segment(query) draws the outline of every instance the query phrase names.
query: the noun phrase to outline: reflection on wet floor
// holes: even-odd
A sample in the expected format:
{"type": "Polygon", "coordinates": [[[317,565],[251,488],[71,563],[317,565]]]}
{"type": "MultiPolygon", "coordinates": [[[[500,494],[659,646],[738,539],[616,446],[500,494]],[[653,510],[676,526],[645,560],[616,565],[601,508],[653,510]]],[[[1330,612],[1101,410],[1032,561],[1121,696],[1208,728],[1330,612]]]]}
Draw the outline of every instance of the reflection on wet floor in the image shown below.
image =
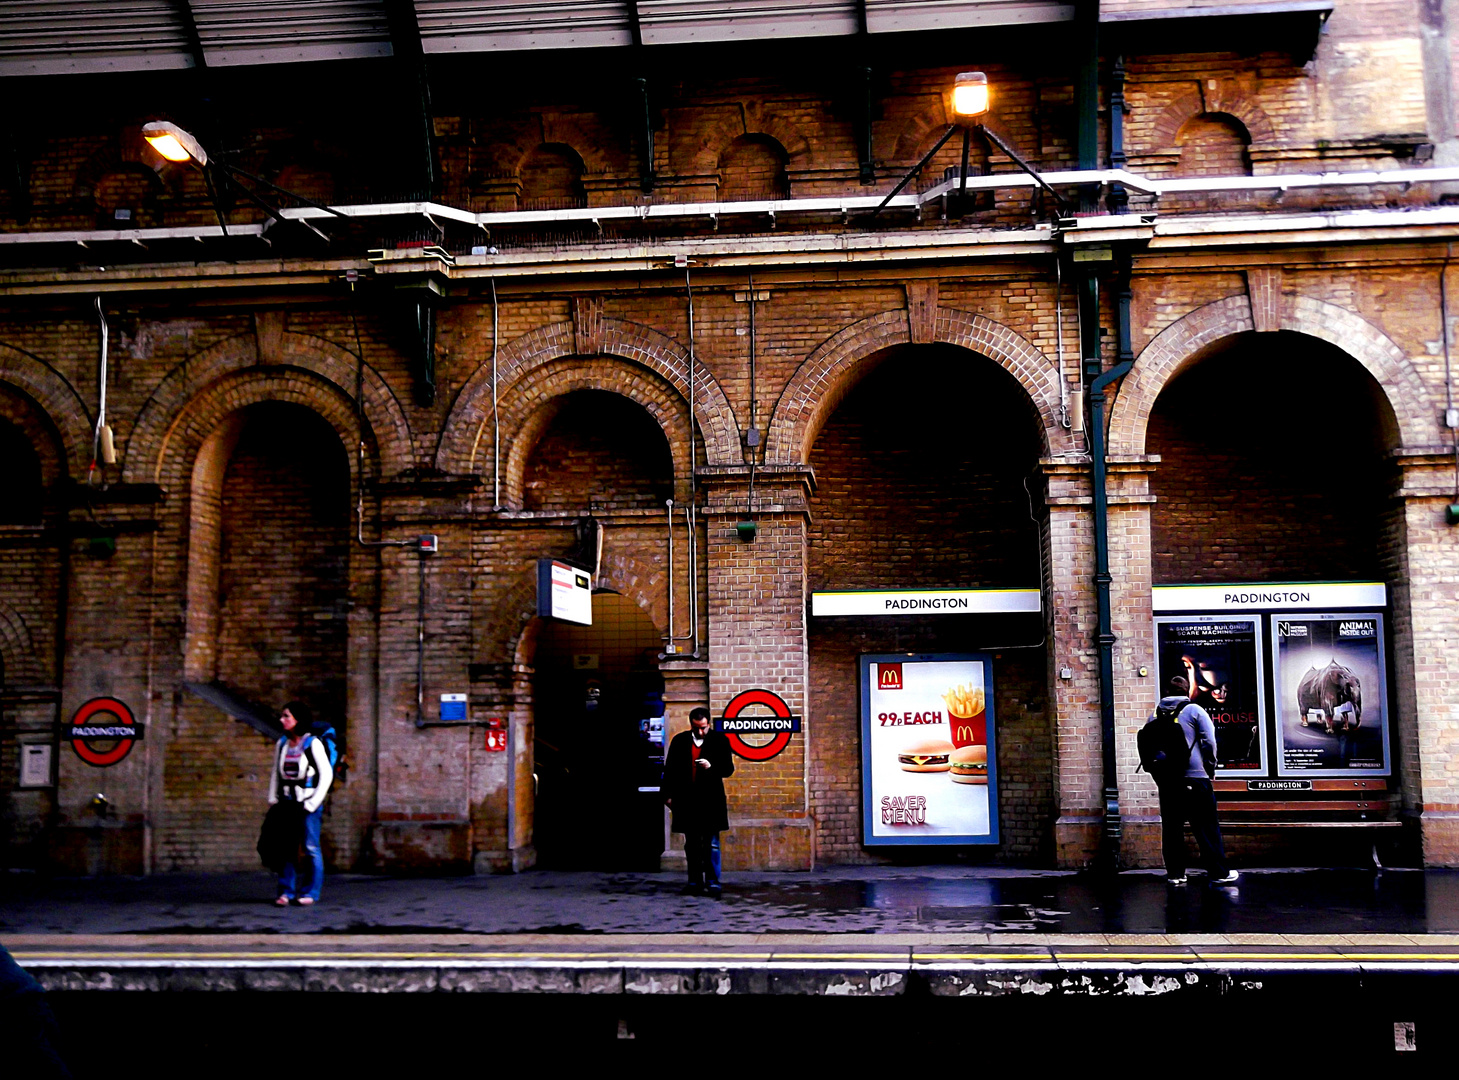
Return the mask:
{"type": "Polygon", "coordinates": [[[530,871],[515,875],[420,879],[345,874],[328,877],[324,902],[309,911],[274,908],[272,879],[262,874],[203,875],[161,874],[145,878],[60,879],[31,874],[0,874],[0,936],[22,933],[202,933],[353,932],[400,933],[442,930],[482,933],[567,932],[602,933],[1029,933],[1394,934],[1459,933],[1459,871],[1336,869],[1244,871],[1236,888],[1211,887],[1195,874],[1185,888],[1171,888],[1157,872],[1129,872],[1111,876],[1088,873],[932,866],[924,867],[834,867],[810,873],[727,873],[723,901],[680,895],[683,877],[673,874],[530,871]]]}
{"type": "Polygon", "coordinates": [[[873,910],[915,911],[916,921],[932,929],[1082,933],[1204,932],[1209,933],[1424,933],[1459,931],[1459,876],[1438,872],[1336,870],[1246,872],[1236,887],[1211,887],[1195,874],[1186,888],[1169,887],[1159,875],[1127,874],[1108,879],[1092,875],[1039,875],[956,879],[912,877],[889,880],[816,880],[756,883],[732,889],[733,898],[777,908],[846,915],[873,910]]]}

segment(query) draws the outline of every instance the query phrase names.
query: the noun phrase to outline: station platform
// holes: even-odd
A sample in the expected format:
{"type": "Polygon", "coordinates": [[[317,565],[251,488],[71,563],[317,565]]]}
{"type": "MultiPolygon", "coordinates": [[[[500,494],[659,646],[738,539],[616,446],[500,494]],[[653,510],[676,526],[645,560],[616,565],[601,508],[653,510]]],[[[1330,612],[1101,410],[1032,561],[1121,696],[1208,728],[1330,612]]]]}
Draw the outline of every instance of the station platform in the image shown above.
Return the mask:
{"type": "MultiPolygon", "coordinates": [[[[569,1037],[586,1048],[681,1046],[707,1019],[788,1060],[803,1053],[858,1064],[859,1031],[946,1043],[948,1032],[966,1030],[1037,1049],[1041,1060],[1081,1063],[1091,1045],[1057,1032],[1103,1030],[1137,1033],[1146,1048],[1178,1049],[1193,1015],[1264,1060],[1412,1060],[1400,1044],[1417,1040],[1425,1058],[1459,1053],[1459,1034],[1444,1005],[1459,988],[1459,871],[1298,869],[1244,871],[1237,887],[1168,886],[1158,873],[1087,874],[940,866],[839,868],[815,873],[730,875],[723,900],[681,895],[676,875],[529,872],[514,876],[417,879],[340,875],[327,878],[323,902],[314,908],[276,908],[267,874],[160,875],[144,878],[47,879],[24,873],[0,874],[0,942],[45,988],[65,1031],[87,1031],[97,1010],[117,1008],[165,1023],[188,1054],[236,1062],[241,1076],[267,1066],[267,1053],[237,1034],[271,1024],[279,1011],[306,1007],[319,1024],[373,1034],[335,1050],[342,1065],[364,1069],[413,1061],[414,1031],[503,1031],[542,1049],[569,1037]],[[838,1032],[834,1052],[806,1032],[838,1032]]],[[[101,1075],[123,1059],[145,1063],[145,1047],[72,1040],[79,1075],[101,1075]]]]}

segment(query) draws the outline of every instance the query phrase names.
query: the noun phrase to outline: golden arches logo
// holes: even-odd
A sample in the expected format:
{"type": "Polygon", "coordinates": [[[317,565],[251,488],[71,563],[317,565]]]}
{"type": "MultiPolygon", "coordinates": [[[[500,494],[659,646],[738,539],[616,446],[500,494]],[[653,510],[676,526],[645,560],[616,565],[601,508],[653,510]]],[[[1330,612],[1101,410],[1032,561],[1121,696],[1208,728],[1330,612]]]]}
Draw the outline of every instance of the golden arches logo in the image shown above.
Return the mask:
{"type": "Polygon", "coordinates": [[[887,690],[899,690],[903,689],[902,668],[900,663],[878,665],[878,684],[880,689],[887,690]]]}

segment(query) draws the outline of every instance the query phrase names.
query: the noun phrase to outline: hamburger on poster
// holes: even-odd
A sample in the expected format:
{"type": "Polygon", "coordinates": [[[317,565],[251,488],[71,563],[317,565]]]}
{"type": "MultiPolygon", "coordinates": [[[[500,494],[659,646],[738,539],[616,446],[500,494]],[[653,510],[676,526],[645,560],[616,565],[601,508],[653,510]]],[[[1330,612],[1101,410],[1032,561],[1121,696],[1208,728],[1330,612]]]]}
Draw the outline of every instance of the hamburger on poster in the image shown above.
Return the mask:
{"type": "Polygon", "coordinates": [[[950,778],[954,783],[984,785],[988,784],[987,759],[987,746],[974,744],[954,749],[949,756],[950,778]]]}
{"type": "Polygon", "coordinates": [[[917,741],[901,749],[898,755],[899,766],[903,771],[914,772],[947,772],[950,768],[949,759],[954,750],[953,744],[949,740],[938,738],[930,738],[917,741]]]}

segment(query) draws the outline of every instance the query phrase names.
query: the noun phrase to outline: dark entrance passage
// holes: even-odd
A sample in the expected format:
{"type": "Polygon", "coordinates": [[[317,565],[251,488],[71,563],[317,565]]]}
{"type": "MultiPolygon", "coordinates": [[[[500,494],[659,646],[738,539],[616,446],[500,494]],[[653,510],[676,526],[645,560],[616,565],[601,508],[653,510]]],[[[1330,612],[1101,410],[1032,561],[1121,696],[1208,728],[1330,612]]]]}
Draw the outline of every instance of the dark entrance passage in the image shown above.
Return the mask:
{"type": "Polygon", "coordinates": [[[655,659],[663,644],[661,633],[631,598],[603,591],[593,596],[593,626],[547,621],[537,642],[534,690],[536,734],[535,757],[538,785],[535,818],[535,839],[539,866],[552,869],[657,870],[664,845],[664,814],[658,788],[663,748],[650,737],[664,728],[648,722],[663,715],[663,682],[655,659]]]}

